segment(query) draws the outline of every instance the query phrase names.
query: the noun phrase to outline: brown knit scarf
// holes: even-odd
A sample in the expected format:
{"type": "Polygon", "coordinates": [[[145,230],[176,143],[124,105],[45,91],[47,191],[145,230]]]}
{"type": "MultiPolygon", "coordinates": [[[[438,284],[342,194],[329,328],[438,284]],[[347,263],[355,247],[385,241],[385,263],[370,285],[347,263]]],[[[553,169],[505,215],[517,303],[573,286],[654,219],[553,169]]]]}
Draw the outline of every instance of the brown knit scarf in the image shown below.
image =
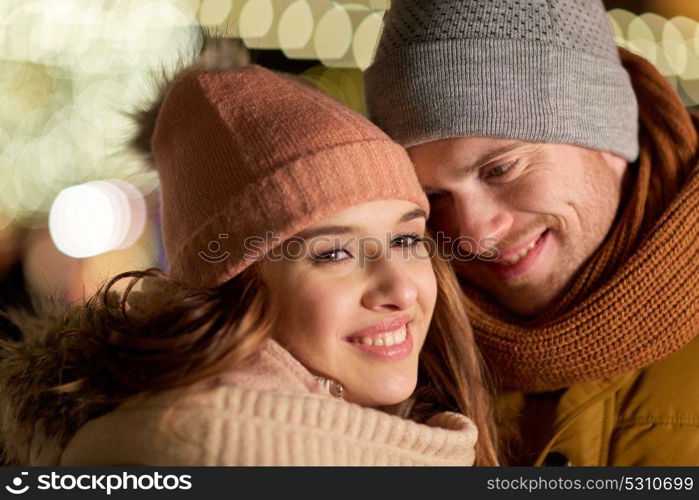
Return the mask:
{"type": "Polygon", "coordinates": [[[575,383],[609,377],[644,367],[677,351],[693,339],[699,331],[699,179],[697,161],[699,118],[690,116],[671,87],[649,62],[622,49],[622,61],[631,77],[640,108],[640,134],[641,150],[638,162],[630,166],[633,183],[607,239],[582,269],[565,295],[552,308],[533,320],[524,321],[513,316],[482,293],[465,283],[466,304],[478,342],[491,369],[502,387],[529,392],[542,392],[567,387],[575,383]]]}

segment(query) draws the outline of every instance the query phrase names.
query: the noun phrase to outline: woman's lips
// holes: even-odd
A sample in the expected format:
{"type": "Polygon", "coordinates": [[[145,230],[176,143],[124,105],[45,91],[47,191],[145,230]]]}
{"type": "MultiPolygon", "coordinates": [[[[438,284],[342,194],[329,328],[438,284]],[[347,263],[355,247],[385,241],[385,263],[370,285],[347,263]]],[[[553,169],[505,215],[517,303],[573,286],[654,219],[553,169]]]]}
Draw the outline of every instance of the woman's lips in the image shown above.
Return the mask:
{"type": "Polygon", "coordinates": [[[546,229],[538,238],[514,252],[509,252],[503,257],[494,262],[487,262],[488,266],[502,279],[512,279],[524,275],[532,269],[547,241],[550,234],[550,230],[546,229]]]}
{"type": "Polygon", "coordinates": [[[343,338],[348,342],[363,353],[373,358],[386,361],[394,361],[403,359],[410,355],[413,349],[413,337],[410,331],[411,316],[403,316],[398,318],[384,321],[353,333],[343,338]]]}

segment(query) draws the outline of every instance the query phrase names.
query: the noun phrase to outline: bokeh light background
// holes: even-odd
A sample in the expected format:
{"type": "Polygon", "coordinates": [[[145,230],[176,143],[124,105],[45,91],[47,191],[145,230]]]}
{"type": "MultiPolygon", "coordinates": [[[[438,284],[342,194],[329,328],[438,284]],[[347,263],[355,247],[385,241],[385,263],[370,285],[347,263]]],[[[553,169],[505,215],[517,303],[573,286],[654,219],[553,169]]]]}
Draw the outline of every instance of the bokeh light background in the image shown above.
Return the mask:
{"type": "MultiPolygon", "coordinates": [[[[356,111],[365,112],[361,72],[371,64],[388,0],[0,0],[0,306],[28,302],[29,293],[51,294],[71,304],[91,295],[104,280],[124,270],[166,265],[159,236],[157,177],[126,145],[135,128],[129,114],[155,98],[158,74],[194,59],[202,45],[201,26],[223,36],[242,39],[257,63],[300,74],[356,111]]],[[[616,43],[651,60],[676,89],[687,106],[699,104],[699,0],[605,1],[616,43]]]]}

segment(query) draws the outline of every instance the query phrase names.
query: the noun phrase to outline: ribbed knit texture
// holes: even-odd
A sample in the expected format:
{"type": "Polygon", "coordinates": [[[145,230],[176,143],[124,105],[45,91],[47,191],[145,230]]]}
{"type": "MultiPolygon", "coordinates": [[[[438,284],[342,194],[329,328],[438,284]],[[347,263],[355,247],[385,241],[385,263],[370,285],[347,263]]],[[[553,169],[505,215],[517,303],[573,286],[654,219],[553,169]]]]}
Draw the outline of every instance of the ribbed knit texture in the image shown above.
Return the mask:
{"type": "Polygon", "coordinates": [[[641,107],[641,152],[638,164],[631,166],[635,184],[621,215],[602,246],[584,267],[566,295],[538,318],[527,323],[518,320],[473,287],[464,284],[469,299],[466,304],[476,337],[489,364],[504,387],[529,392],[550,391],[582,382],[606,378],[648,366],[682,348],[699,333],[699,168],[697,164],[699,148],[699,115],[690,116],[669,84],[648,61],[622,50],[624,63],[631,75],[641,107]]]}
{"type": "Polygon", "coordinates": [[[153,156],[161,181],[164,244],[173,274],[195,285],[215,285],[225,281],[252,263],[250,250],[268,250],[314,222],[342,209],[368,201],[394,199],[413,201],[427,210],[428,205],[406,152],[365,118],[299,80],[278,75],[257,66],[250,66],[239,70],[215,72],[192,70],[180,76],[169,87],[158,117],[152,141],[153,156]],[[257,237],[266,243],[245,246],[245,238],[257,237]]]}
{"type": "Polygon", "coordinates": [[[220,465],[472,465],[477,432],[472,422],[465,416],[453,413],[441,413],[422,424],[336,399],[327,394],[327,388],[276,342],[269,341],[259,357],[247,365],[243,372],[221,377],[183,390],[174,390],[126,402],[113,412],[87,423],[69,443],[62,455],[61,465],[113,465],[118,464],[167,466],[220,465]],[[268,390],[269,385],[276,386],[277,390],[268,390]]]}
{"type": "Polygon", "coordinates": [[[364,75],[369,116],[395,140],[408,147],[440,139],[463,136],[493,136],[540,142],[570,143],[616,153],[632,161],[638,156],[638,116],[637,105],[627,74],[621,65],[602,2],[598,0],[394,0],[384,19],[384,29],[374,62],[364,75]]]}

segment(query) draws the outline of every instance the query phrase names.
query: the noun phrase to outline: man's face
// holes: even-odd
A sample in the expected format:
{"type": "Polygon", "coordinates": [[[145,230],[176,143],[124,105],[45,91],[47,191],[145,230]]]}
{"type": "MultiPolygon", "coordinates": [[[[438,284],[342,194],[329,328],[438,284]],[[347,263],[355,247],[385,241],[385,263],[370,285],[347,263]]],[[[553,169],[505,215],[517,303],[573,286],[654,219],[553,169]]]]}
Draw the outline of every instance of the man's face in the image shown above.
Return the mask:
{"type": "Polygon", "coordinates": [[[582,265],[602,243],[612,224],[620,201],[622,179],[627,167],[626,161],[618,156],[572,145],[535,143],[496,138],[469,137],[439,140],[410,148],[409,153],[415,164],[421,182],[433,199],[432,228],[454,238],[461,237],[461,250],[477,258],[461,258],[454,261],[460,275],[493,295],[507,308],[520,315],[532,315],[540,312],[560,296],[582,265]]]}

